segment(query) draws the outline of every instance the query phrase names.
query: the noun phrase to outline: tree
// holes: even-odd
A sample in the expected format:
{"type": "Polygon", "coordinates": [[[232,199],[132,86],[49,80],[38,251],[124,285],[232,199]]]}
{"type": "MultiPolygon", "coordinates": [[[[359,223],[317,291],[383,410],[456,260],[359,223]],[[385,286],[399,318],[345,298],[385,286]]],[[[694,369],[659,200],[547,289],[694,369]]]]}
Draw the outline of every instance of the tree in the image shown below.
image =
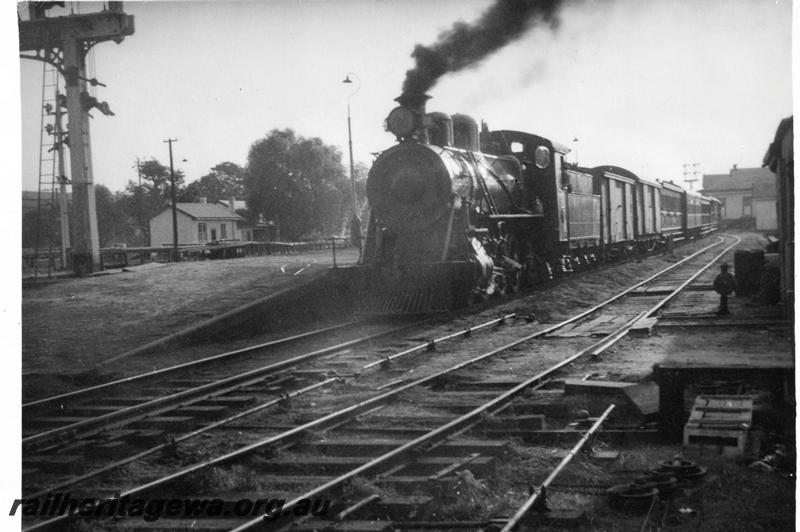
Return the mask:
{"type": "Polygon", "coordinates": [[[38,243],[39,249],[46,249],[61,246],[60,235],[60,220],[58,207],[53,208],[49,206],[45,206],[38,210],[34,209],[23,214],[22,221],[22,248],[35,248],[38,243]]]}
{"type": "Polygon", "coordinates": [[[278,223],[283,238],[295,240],[336,232],[340,224],[343,203],[349,198],[349,187],[340,151],[335,146],[327,145],[320,139],[299,137],[290,129],[279,130],[273,129],[266,137],[255,142],[250,148],[244,181],[248,209],[278,223]]]}
{"type": "Polygon", "coordinates": [[[134,215],[133,204],[130,200],[130,196],[123,192],[112,193],[107,187],[97,184],[95,188],[96,207],[100,247],[108,247],[115,241],[130,244],[145,244],[144,237],[140,229],[136,227],[136,221],[134,215]]]}
{"type": "MultiPolygon", "coordinates": [[[[145,243],[149,243],[149,220],[171,204],[171,194],[170,169],[153,158],[140,163],[139,170],[141,177],[140,183],[129,181],[126,187],[127,196],[125,200],[127,213],[129,212],[135,224],[145,236],[145,243]]],[[[181,196],[181,186],[184,180],[184,173],[178,169],[175,174],[176,198],[181,196]]]]}
{"type": "Polygon", "coordinates": [[[228,200],[232,197],[242,199],[245,194],[243,179],[244,171],[240,166],[230,162],[222,162],[210,169],[210,173],[203,176],[198,180],[188,184],[181,194],[179,201],[188,202],[196,202],[205,197],[209,203],[213,203],[222,200],[228,200]]]}

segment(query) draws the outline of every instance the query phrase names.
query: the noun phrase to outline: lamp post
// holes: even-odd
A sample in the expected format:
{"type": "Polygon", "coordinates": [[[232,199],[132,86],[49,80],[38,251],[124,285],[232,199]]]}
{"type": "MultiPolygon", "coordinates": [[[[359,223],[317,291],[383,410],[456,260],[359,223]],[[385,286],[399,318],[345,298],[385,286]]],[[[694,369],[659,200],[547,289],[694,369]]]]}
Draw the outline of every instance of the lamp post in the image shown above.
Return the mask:
{"type": "Polygon", "coordinates": [[[574,145],[575,143],[575,165],[578,166],[578,145],[579,139],[578,137],[574,137],[573,140],[574,145]]]}
{"type": "Polygon", "coordinates": [[[349,84],[354,83],[350,78],[352,75],[358,83],[356,89],[348,95],[347,106],[348,139],[349,147],[349,157],[353,207],[353,215],[350,221],[351,238],[351,242],[361,250],[361,222],[358,213],[358,209],[353,156],[351,121],[351,99],[360,89],[360,78],[354,73],[348,72],[342,83],[349,84]]]}
{"type": "Polygon", "coordinates": [[[180,259],[178,244],[177,213],[176,201],[175,180],[173,165],[172,143],[177,141],[179,139],[170,139],[162,141],[169,144],[170,171],[172,214],[173,236],[173,251],[174,261],[178,262],[180,259]]]}

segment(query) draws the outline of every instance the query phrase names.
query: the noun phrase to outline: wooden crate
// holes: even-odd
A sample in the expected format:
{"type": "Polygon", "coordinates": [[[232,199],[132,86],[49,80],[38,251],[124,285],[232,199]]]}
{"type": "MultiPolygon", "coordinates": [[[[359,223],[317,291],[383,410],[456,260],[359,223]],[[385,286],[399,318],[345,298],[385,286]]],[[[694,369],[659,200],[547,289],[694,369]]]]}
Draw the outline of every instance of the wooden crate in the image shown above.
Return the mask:
{"type": "Polygon", "coordinates": [[[700,395],[695,400],[689,419],[684,428],[684,446],[695,451],[712,450],[725,456],[739,456],[744,454],[750,427],[752,423],[753,405],[753,398],[749,396],[717,395],[700,395]]]}

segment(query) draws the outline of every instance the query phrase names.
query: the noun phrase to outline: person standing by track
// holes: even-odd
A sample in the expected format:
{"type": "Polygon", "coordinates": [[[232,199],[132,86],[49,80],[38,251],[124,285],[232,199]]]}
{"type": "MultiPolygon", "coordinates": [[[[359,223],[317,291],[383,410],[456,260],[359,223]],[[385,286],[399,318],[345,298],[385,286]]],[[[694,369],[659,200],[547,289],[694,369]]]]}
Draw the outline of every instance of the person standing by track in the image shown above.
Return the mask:
{"type": "Polygon", "coordinates": [[[721,316],[730,315],[728,308],[728,296],[736,290],[736,281],[734,276],[728,272],[728,263],[723,263],[720,267],[720,272],[716,277],[713,284],[713,287],[716,292],[720,294],[720,306],[717,315],[721,316]]]}

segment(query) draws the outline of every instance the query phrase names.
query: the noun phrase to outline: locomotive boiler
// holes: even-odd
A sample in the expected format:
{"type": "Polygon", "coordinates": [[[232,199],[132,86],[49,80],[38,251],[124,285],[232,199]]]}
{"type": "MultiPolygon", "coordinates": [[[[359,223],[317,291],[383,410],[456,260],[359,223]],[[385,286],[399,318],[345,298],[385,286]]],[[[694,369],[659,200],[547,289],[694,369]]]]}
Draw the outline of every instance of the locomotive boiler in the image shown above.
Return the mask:
{"type": "MultiPolygon", "coordinates": [[[[396,100],[401,104],[391,112],[386,121],[387,130],[396,136],[398,143],[380,154],[371,168],[367,182],[367,197],[371,208],[362,263],[373,266],[380,272],[378,284],[384,293],[387,285],[402,286],[394,295],[413,305],[430,304],[434,300],[458,304],[471,297],[480,297],[502,291],[508,292],[520,289],[526,269],[523,230],[529,235],[536,229],[535,222],[544,219],[544,205],[531,181],[525,179],[525,171],[519,158],[509,154],[486,154],[481,149],[481,133],[475,120],[463,114],[425,113],[427,95],[405,93],[396,100]]],[[[550,163],[550,148],[541,146],[532,165],[547,167],[550,163]]]]}

